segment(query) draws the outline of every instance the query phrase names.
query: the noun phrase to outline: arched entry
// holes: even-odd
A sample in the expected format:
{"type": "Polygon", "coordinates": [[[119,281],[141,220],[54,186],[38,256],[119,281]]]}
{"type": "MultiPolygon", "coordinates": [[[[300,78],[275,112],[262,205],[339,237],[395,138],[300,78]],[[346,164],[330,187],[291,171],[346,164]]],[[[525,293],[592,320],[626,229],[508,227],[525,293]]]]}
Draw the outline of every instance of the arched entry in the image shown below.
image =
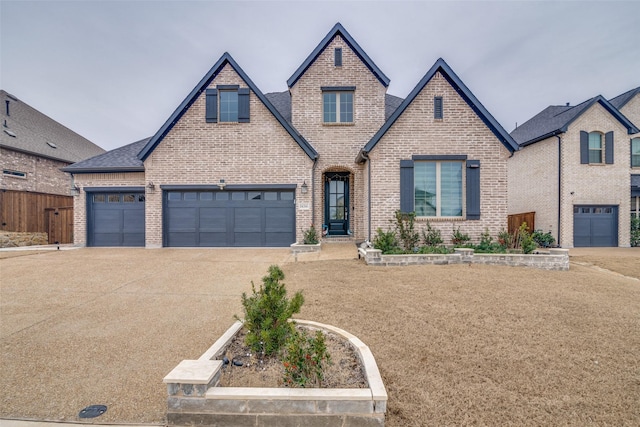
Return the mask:
{"type": "Polygon", "coordinates": [[[324,175],[324,223],[327,227],[327,235],[347,235],[349,232],[349,219],[350,203],[349,190],[350,172],[326,172],[324,175]]]}

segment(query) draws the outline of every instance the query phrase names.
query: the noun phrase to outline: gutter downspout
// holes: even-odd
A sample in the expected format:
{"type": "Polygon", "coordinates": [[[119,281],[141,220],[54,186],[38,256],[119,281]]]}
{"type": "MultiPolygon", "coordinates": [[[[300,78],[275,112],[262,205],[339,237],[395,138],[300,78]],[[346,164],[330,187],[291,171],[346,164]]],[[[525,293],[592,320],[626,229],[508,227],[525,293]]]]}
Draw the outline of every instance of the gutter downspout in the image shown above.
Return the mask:
{"type": "Polygon", "coordinates": [[[312,189],[311,188],[312,194],[312,203],[311,207],[312,213],[312,219],[311,223],[315,225],[315,198],[316,194],[315,189],[315,172],[317,164],[318,158],[319,157],[316,157],[313,164],[312,169],[311,183],[312,189]]]}
{"type": "Polygon", "coordinates": [[[561,247],[560,243],[561,231],[561,211],[562,203],[561,199],[562,193],[561,181],[562,173],[562,150],[561,152],[562,143],[561,145],[562,140],[560,136],[556,134],[556,138],[558,139],[558,203],[557,236],[557,243],[558,247],[561,247]]]}
{"type": "Polygon", "coordinates": [[[372,207],[371,198],[371,175],[370,160],[367,152],[361,151],[358,156],[358,158],[365,162],[367,166],[367,193],[368,197],[367,210],[367,241],[371,242],[371,211],[372,207]]]}

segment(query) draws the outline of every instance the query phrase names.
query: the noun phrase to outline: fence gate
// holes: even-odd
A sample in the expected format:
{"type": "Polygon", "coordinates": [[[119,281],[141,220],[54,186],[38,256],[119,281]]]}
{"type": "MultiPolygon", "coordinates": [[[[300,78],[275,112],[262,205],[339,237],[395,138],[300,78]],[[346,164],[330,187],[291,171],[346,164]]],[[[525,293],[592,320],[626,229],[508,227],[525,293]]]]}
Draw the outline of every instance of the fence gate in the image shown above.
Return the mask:
{"type": "Polygon", "coordinates": [[[523,213],[508,215],[508,232],[512,235],[517,232],[520,226],[523,222],[527,222],[527,227],[530,232],[533,232],[535,229],[535,212],[526,212],[528,213],[523,213]]]}
{"type": "Polygon", "coordinates": [[[58,208],[46,208],[45,213],[48,237],[48,244],[56,244],[73,243],[73,207],[60,207],[58,208]]]}

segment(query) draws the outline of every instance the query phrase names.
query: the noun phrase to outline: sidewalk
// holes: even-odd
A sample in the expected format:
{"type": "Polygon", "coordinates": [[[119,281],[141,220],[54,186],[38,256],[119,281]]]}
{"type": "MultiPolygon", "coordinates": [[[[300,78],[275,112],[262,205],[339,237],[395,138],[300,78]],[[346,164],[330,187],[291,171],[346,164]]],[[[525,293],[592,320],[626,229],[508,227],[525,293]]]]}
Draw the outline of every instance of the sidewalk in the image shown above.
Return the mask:
{"type": "Polygon", "coordinates": [[[97,424],[89,422],[79,422],[75,423],[48,421],[28,421],[22,420],[0,419],[0,427],[76,427],[84,425],[89,425],[93,427],[147,427],[145,426],[154,427],[159,427],[164,425],[162,424],[97,424]]]}

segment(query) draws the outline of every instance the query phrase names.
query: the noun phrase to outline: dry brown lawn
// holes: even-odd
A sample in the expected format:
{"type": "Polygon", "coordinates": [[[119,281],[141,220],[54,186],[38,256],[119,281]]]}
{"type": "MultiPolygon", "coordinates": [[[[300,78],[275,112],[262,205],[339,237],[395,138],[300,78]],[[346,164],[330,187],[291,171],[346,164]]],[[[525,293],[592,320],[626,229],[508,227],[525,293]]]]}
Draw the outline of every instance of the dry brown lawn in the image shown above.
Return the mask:
{"type": "MultiPolygon", "coordinates": [[[[389,394],[387,426],[512,425],[638,426],[640,417],[640,250],[577,254],[569,272],[551,272],[525,268],[478,266],[369,267],[354,257],[340,260],[281,257],[289,291],[303,290],[306,301],[299,317],[337,326],[353,333],[371,347],[389,394]]],[[[87,404],[109,404],[109,411],[95,422],[124,423],[162,423],[166,406],[166,391],[160,380],[179,360],[197,358],[233,320],[231,315],[240,311],[240,292],[250,289],[248,278],[265,274],[267,257],[251,264],[236,253],[223,263],[211,263],[212,251],[130,251],[123,260],[117,251],[84,250],[0,259],[2,331],[0,417],[75,420],[78,411],[87,404]],[[96,271],[107,276],[133,274],[141,277],[113,285],[97,278],[96,271]],[[50,290],[28,278],[37,268],[43,270],[50,290]],[[43,319],[29,323],[21,314],[27,311],[43,319]],[[66,281],[55,281],[55,275],[67,275],[74,272],[66,281]],[[67,305],[65,297],[76,299],[67,305]],[[96,267],[98,259],[107,264],[96,267]]]]}

